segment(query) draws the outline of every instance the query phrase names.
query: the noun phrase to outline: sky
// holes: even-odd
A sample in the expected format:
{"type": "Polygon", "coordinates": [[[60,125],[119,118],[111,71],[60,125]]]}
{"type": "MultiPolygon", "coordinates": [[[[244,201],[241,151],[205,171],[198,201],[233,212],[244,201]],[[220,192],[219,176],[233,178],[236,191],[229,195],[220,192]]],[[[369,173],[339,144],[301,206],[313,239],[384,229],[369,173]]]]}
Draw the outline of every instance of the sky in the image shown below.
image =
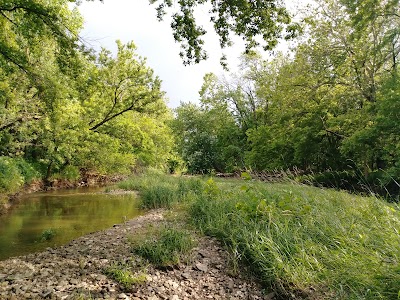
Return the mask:
{"type": "MultiPolygon", "coordinates": [[[[143,57],[147,57],[148,66],[152,68],[162,81],[162,88],[166,93],[168,100],[168,106],[172,108],[179,106],[180,102],[197,102],[199,98],[199,91],[203,82],[203,76],[207,73],[212,72],[219,76],[224,73],[219,62],[222,52],[219,46],[218,38],[213,31],[212,25],[207,22],[208,18],[206,8],[198,13],[199,20],[204,26],[208,33],[205,38],[205,47],[210,58],[196,65],[184,66],[179,55],[180,45],[174,41],[168,18],[162,22],[157,22],[155,5],[149,5],[149,0],[104,0],[104,2],[96,1],[91,2],[85,1],[77,7],[85,20],[81,36],[88,45],[98,50],[102,46],[116,53],[116,46],[115,41],[118,39],[125,43],[133,40],[137,47],[137,53],[143,57]]],[[[228,56],[229,67],[232,71],[238,64],[240,54],[244,47],[237,38],[233,47],[223,52],[228,56]]]]}

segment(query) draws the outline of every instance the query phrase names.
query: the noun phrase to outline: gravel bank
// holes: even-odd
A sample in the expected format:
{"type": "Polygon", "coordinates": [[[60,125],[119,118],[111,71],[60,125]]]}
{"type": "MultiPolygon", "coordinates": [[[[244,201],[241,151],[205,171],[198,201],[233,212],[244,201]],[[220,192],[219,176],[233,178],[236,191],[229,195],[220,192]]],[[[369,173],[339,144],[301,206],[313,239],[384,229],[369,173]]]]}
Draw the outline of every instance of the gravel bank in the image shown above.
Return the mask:
{"type": "Polygon", "coordinates": [[[232,269],[228,264],[228,253],[213,239],[206,237],[201,237],[188,264],[183,264],[173,269],[157,269],[150,265],[143,266],[143,261],[131,253],[128,238],[136,234],[140,234],[140,230],[151,224],[155,225],[163,223],[163,210],[157,210],[107,230],[93,233],[74,240],[70,244],[54,249],[48,249],[42,252],[0,261],[0,299],[144,299],[148,300],[167,299],[175,300],[192,299],[274,299],[274,294],[262,295],[260,286],[243,278],[230,276],[232,269]],[[107,277],[104,273],[105,268],[120,263],[136,266],[146,277],[146,281],[135,286],[130,290],[126,290],[115,281],[107,277]]]}

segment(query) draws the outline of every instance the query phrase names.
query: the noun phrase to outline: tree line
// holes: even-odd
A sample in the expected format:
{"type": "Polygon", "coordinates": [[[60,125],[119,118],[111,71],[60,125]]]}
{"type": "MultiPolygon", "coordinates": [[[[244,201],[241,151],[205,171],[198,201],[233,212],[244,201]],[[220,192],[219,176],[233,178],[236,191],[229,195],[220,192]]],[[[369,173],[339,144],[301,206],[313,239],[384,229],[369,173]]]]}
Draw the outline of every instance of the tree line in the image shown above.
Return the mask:
{"type": "Polygon", "coordinates": [[[116,55],[105,49],[97,53],[84,45],[79,36],[83,21],[76,8],[70,9],[66,0],[49,1],[3,0],[0,5],[0,191],[4,193],[16,190],[34,178],[42,178],[48,182],[58,178],[75,180],[86,172],[109,174],[127,173],[137,166],[154,166],[175,170],[179,168],[192,173],[228,172],[246,169],[258,171],[298,170],[299,180],[333,185],[346,188],[363,185],[378,192],[398,195],[400,178],[400,94],[398,57],[400,49],[400,30],[399,1],[366,0],[361,2],[350,0],[317,0],[300,22],[294,23],[288,11],[276,1],[180,1],[177,7],[170,1],[149,1],[157,4],[156,12],[159,19],[172,10],[172,26],[174,37],[182,46],[181,56],[184,64],[195,63],[207,58],[202,38],[206,31],[195,22],[195,8],[206,3],[210,5],[210,19],[219,37],[222,49],[231,45],[230,35],[240,35],[246,43],[238,73],[219,78],[213,74],[206,74],[200,93],[200,104],[183,103],[173,112],[167,108],[160,80],[146,64],[146,60],[136,54],[134,43],[117,43],[118,49],[116,55]],[[278,53],[266,61],[254,49],[258,46],[271,50],[281,39],[290,39],[297,45],[288,53],[278,53]]]}
{"type": "Polygon", "coordinates": [[[296,47],[289,53],[276,55],[271,59],[265,60],[255,51],[243,56],[238,73],[219,78],[213,74],[206,75],[200,94],[200,104],[182,103],[178,109],[173,125],[178,140],[178,150],[192,172],[207,173],[213,170],[220,172],[230,172],[246,168],[256,171],[272,171],[283,170],[296,171],[298,180],[349,189],[364,189],[385,194],[400,194],[400,94],[399,71],[400,31],[399,1],[365,1],[358,3],[351,1],[317,0],[314,9],[304,16],[303,27],[304,33],[297,41],[296,47]]]}

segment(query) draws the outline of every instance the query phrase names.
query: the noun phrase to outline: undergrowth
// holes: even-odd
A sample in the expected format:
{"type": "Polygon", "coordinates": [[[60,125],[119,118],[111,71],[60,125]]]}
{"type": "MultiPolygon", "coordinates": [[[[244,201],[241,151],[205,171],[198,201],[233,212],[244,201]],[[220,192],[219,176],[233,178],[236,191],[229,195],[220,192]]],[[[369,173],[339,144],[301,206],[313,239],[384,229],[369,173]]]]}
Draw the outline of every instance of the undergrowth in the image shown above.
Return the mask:
{"type": "MultiPolygon", "coordinates": [[[[176,177],[150,174],[138,179],[132,179],[131,186],[135,186],[142,195],[151,194],[145,203],[151,203],[149,207],[169,207],[184,203],[190,217],[189,222],[206,234],[215,237],[227,245],[241,263],[246,263],[259,278],[266,288],[271,289],[284,298],[293,295],[323,299],[400,299],[400,213],[398,205],[387,203],[375,197],[363,197],[341,192],[296,184],[271,184],[248,180],[228,179],[211,179],[207,181],[197,178],[176,177]],[[158,194],[150,192],[158,189],[158,194]]],[[[175,244],[174,233],[169,232],[160,235],[158,239],[150,239],[141,246],[137,247],[135,251],[158,265],[175,264],[176,260],[166,262],[163,257],[171,257],[174,250],[164,250],[175,244]],[[168,255],[165,251],[172,251],[168,255]]]]}

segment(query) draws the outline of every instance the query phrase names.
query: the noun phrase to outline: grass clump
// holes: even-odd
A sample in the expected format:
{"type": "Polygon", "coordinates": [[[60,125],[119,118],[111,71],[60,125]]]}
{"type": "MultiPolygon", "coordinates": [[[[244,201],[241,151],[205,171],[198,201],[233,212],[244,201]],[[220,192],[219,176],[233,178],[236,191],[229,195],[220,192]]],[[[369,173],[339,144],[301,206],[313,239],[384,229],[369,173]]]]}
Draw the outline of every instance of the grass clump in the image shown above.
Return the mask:
{"type": "Polygon", "coordinates": [[[118,184],[118,188],[126,190],[134,190],[139,191],[141,198],[141,206],[148,209],[163,208],[171,208],[173,204],[181,202],[186,202],[190,199],[192,199],[194,194],[201,193],[203,186],[203,181],[197,178],[177,177],[169,176],[165,174],[153,171],[138,176],[132,177],[118,184]]]}
{"type": "Polygon", "coordinates": [[[122,265],[117,264],[105,269],[105,274],[112,279],[116,281],[126,290],[131,290],[133,286],[140,285],[141,285],[147,282],[147,276],[145,273],[141,272],[137,274],[132,273],[127,267],[122,265]]]}
{"type": "Polygon", "coordinates": [[[173,186],[166,184],[161,185],[157,185],[151,186],[144,188],[141,194],[141,207],[151,209],[158,208],[170,208],[172,204],[176,201],[176,190],[173,186]]]}
{"type": "Polygon", "coordinates": [[[49,241],[53,239],[56,235],[56,230],[52,228],[48,228],[50,229],[46,229],[41,233],[41,237],[40,239],[42,242],[47,241],[49,241]]]}
{"type": "Polygon", "coordinates": [[[143,257],[156,266],[159,267],[175,266],[186,259],[191,250],[194,246],[194,242],[190,234],[184,230],[172,227],[170,228],[164,228],[160,231],[155,233],[150,239],[134,243],[132,249],[134,253],[143,257]]]}
{"type": "MultiPolygon", "coordinates": [[[[166,207],[183,208],[193,224],[205,233],[216,238],[229,247],[238,263],[246,263],[268,289],[274,289],[283,299],[293,295],[318,299],[400,299],[400,244],[399,240],[400,226],[400,211],[398,205],[390,204],[375,197],[363,197],[337,191],[289,183],[264,183],[250,180],[228,179],[203,179],[150,174],[131,179],[131,185],[138,189],[143,199],[144,206],[149,208],[166,207]]],[[[182,257],[181,254],[189,251],[191,242],[190,235],[181,230],[167,228],[158,231],[149,239],[133,246],[134,252],[144,257],[157,266],[168,266],[178,264],[182,257]]]]}

